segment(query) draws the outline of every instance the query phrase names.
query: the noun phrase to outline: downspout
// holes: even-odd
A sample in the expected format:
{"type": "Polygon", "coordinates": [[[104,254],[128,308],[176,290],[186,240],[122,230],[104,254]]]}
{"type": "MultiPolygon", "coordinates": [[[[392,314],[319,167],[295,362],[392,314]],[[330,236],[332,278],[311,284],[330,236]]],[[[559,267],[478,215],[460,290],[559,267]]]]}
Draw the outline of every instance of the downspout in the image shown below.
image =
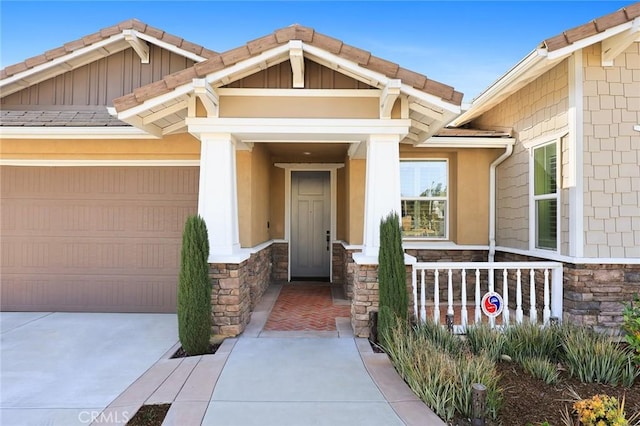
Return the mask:
{"type": "Polygon", "coordinates": [[[489,247],[488,262],[494,262],[496,242],[496,170],[497,166],[507,159],[513,153],[513,143],[509,143],[505,148],[505,152],[490,164],[490,190],[489,233],[489,247]]]}

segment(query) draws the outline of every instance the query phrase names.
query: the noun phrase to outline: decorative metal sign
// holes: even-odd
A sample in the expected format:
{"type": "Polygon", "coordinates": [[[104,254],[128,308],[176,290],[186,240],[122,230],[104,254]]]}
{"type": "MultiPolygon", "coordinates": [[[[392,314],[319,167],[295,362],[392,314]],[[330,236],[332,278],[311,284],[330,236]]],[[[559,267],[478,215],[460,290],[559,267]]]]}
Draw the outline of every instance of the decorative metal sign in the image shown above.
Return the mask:
{"type": "Polygon", "coordinates": [[[498,316],[502,313],[504,306],[503,299],[498,293],[494,292],[487,292],[483,297],[481,301],[481,308],[483,312],[486,316],[494,318],[498,316]]]}

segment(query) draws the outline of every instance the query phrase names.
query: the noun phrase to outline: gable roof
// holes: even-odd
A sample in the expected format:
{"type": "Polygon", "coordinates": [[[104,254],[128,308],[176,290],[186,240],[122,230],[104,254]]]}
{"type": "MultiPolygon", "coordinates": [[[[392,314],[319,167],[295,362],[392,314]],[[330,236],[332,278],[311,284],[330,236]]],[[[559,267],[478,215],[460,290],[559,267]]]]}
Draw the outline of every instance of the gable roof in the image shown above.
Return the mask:
{"type": "Polygon", "coordinates": [[[214,57],[218,53],[146,24],[136,19],[130,19],[70,42],[18,63],[6,67],[0,70],[0,95],[5,96],[42,81],[53,77],[130,47],[138,48],[148,42],[159,46],[198,62],[214,57]]]}
{"type": "Polygon", "coordinates": [[[606,15],[542,41],[539,46],[486,89],[472,101],[470,108],[451,122],[449,126],[461,126],[475,119],[549,70],[576,51],[599,42],[607,43],[603,48],[603,66],[613,65],[613,59],[632,43],[640,41],[640,1],[606,15]]]}
{"type": "Polygon", "coordinates": [[[369,52],[344,43],[342,41],[317,32],[312,28],[296,24],[281,29],[238,47],[216,55],[190,68],[170,75],[161,80],[135,90],[134,93],[115,99],[114,106],[118,112],[128,109],[141,104],[148,99],[167,93],[179,86],[189,83],[195,78],[201,78],[250,58],[255,57],[264,52],[295,40],[299,40],[309,45],[314,46],[357,64],[362,67],[382,74],[389,78],[400,80],[404,83],[420,91],[432,95],[457,106],[461,105],[463,94],[457,91],[451,86],[430,79],[426,76],[401,67],[397,64],[383,59],[373,55],[369,52]]]}

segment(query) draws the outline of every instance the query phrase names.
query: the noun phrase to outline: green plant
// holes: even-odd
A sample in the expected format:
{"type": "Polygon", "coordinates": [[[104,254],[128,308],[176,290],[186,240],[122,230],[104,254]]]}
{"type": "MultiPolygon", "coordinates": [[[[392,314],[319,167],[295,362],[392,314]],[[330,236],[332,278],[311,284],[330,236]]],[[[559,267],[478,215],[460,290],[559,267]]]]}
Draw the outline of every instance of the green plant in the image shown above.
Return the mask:
{"type": "Polygon", "coordinates": [[[632,386],[636,377],[640,374],[640,370],[636,369],[633,364],[633,349],[625,348],[613,341],[607,336],[583,327],[563,327],[562,339],[563,357],[570,374],[583,382],[589,383],[593,382],[604,383],[614,385],[621,384],[628,387],[632,386]]]}
{"type": "Polygon", "coordinates": [[[208,261],[209,249],[208,234],[205,222],[200,216],[189,216],[186,221],[183,233],[177,300],[177,309],[179,338],[183,349],[190,355],[199,355],[208,352],[211,329],[211,283],[209,277],[209,268],[208,261]]]}
{"type": "Polygon", "coordinates": [[[398,216],[395,212],[388,215],[380,224],[380,246],[378,259],[379,263],[378,271],[379,293],[378,333],[384,346],[387,333],[394,321],[394,316],[406,321],[408,317],[408,298],[405,263],[401,237],[401,230],[398,216]]]}
{"type": "Polygon", "coordinates": [[[502,392],[498,386],[499,377],[493,362],[486,355],[476,356],[467,351],[463,342],[456,336],[450,334],[443,327],[432,324],[416,327],[409,326],[406,322],[396,318],[389,331],[389,345],[387,351],[396,369],[413,391],[439,416],[449,422],[456,414],[467,417],[471,416],[471,384],[482,383],[487,387],[488,395],[486,413],[496,418],[502,402],[502,392]],[[445,330],[443,335],[434,330],[445,330]]]}
{"type": "Polygon", "coordinates": [[[451,333],[445,328],[431,319],[427,319],[426,321],[414,326],[413,331],[417,337],[434,345],[439,349],[453,355],[460,355],[465,349],[465,344],[458,336],[451,333]]]}
{"type": "Polygon", "coordinates": [[[600,395],[595,395],[591,398],[577,401],[573,404],[573,409],[579,420],[584,426],[624,426],[629,424],[625,417],[624,406],[624,399],[620,402],[614,397],[602,394],[600,395]]]}
{"type": "Polygon", "coordinates": [[[559,373],[556,365],[545,358],[537,357],[532,357],[530,358],[525,358],[522,362],[523,369],[532,376],[542,380],[548,384],[556,384],[559,380],[559,373]]]}
{"type": "Polygon", "coordinates": [[[635,294],[633,301],[625,305],[623,312],[623,325],[622,327],[625,333],[625,338],[627,342],[635,351],[635,365],[640,368],[640,298],[638,294],[635,294]]]}
{"type": "Polygon", "coordinates": [[[466,336],[467,342],[472,353],[478,355],[482,353],[486,354],[491,360],[496,361],[502,356],[506,339],[505,334],[499,330],[492,328],[486,323],[479,323],[467,327],[466,332],[466,336]]]}
{"type": "Polygon", "coordinates": [[[508,327],[505,332],[506,336],[506,340],[504,346],[504,351],[515,361],[520,364],[525,359],[533,357],[543,357],[555,362],[559,356],[559,352],[561,345],[559,327],[555,326],[551,327],[542,327],[536,324],[524,322],[522,323],[508,327]]]}

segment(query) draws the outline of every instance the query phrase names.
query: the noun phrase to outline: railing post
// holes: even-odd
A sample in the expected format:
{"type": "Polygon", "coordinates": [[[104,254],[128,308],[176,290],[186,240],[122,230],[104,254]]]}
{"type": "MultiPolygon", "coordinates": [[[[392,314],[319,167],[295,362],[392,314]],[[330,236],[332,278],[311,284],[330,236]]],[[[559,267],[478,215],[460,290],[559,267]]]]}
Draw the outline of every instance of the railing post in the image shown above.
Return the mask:
{"type": "Polygon", "coordinates": [[[510,316],[509,309],[509,301],[508,278],[508,271],[506,267],[503,271],[503,296],[502,294],[504,304],[503,311],[502,316],[503,314],[503,325],[509,325],[510,316]]]}
{"type": "Polygon", "coordinates": [[[481,300],[480,291],[480,270],[477,268],[475,272],[475,323],[477,324],[481,322],[481,309],[480,304],[481,300]]]}
{"type": "Polygon", "coordinates": [[[550,316],[550,301],[549,278],[549,269],[545,267],[544,274],[544,291],[543,296],[544,294],[543,305],[543,324],[544,326],[548,325],[549,320],[550,316]]]}
{"type": "Polygon", "coordinates": [[[414,315],[417,322],[419,318],[418,307],[418,302],[417,281],[417,277],[416,266],[412,264],[412,271],[411,275],[412,283],[413,299],[414,315]]]}
{"type": "Polygon", "coordinates": [[[421,322],[425,322],[426,320],[426,292],[425,273],[425,269],[421,269],[421,299],[420,314],[420,318],[421,322]]]}
{"type": "Polygon", "coordinates": [[[434,275],[434,321],[436,324],[440,324],[440,315],[439,302],[440,304],[439,295],[439,270],[435,268],[434,275]]]}
{"type": "Polygon", "coordinates": [[[561,323],[563,319],[563,267],[561,264],[560,266],[553,268],[552,276],[551,301],[551,314],[553,317],[557,317],[561,323]]]}
{"type": "Polygon", "coordinates": [[[461,299],[462,297],[461,312],[461,322],[463,329],[467,330],[466,329],[468,323],[467,300],[466,277],[466,269],[462,269],[461,274],[462,278],[461,299]]]}
{"type": "Polygon", "coordinates": [[[529,311],[530,322],[534,324],[537,323],[537,317],[536,296],[535,271],[532,267],[530,270],[530,313],[529,311]]]}
{"type": "Polygon", "coordinates": [[[448,301],[447,314],[453,316],[454,312],[453,305],[453,293],[452,274],[452,270],[450,267],[448,270],[448,289],[447,287],[448,295],[448,301]]]}
{"type": "Polygon", "coordinates": [[[522,323],[523,319],[522,298],[521,270],[518,268],[516,272],[516,313],[515,311],[516,317],[516,323],[518,324],[522,323]]]}

